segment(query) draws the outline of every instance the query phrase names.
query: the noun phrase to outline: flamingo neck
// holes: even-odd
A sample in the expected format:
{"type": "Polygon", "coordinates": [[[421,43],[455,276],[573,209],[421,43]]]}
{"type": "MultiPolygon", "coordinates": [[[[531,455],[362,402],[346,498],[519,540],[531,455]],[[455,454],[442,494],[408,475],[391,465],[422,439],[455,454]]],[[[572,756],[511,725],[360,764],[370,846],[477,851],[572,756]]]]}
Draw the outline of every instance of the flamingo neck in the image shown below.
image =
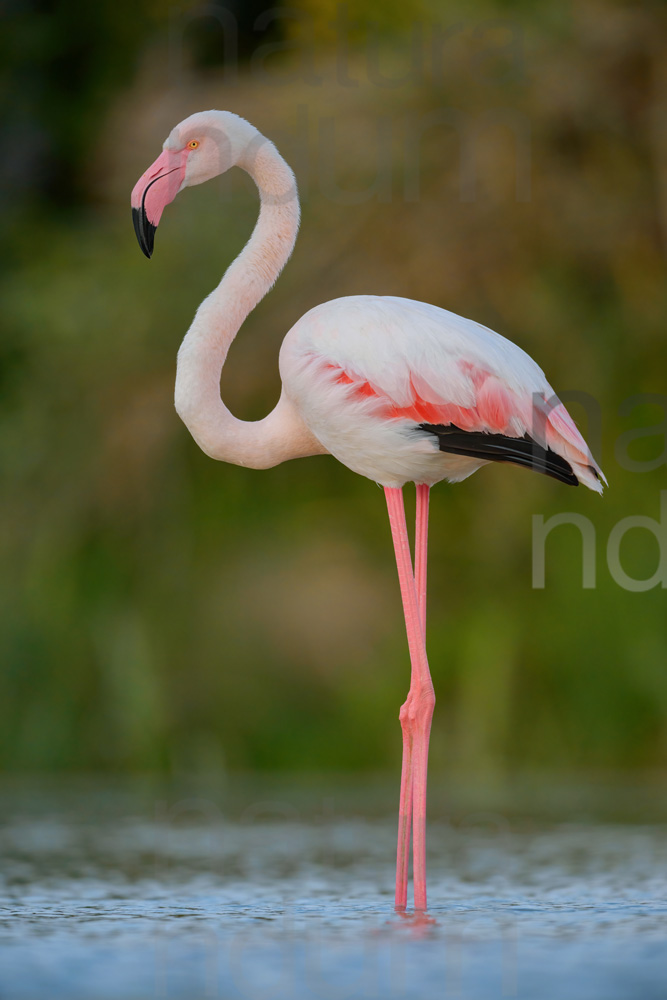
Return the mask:
{"type": "Polygon", "coordinates": [[[238,163],[253,178],[259,190],[261,205],[256,226],[245,248],[227,270],[219,284],[200,305],[178,353],[175,399],[176,409],[202,450],[215,459],[254,468],[268,468],[290,458],[319,453],[323,450],[307,429],[292,405],[283,395],[272,412],[264,420],[250,422],[236,419],[220,398],[220,376],[230,347],[244,320],[273,285],[291,254],[298,230],[300,213],[296,182],[292,171],[269,140],[256,133],[238,163]]]}

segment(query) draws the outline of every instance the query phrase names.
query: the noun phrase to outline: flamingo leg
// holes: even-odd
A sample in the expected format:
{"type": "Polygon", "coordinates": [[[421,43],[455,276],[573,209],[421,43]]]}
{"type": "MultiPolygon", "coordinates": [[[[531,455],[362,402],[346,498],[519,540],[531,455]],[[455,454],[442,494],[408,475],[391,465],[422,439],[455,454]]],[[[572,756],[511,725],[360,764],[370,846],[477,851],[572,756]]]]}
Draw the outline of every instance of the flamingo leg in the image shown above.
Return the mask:
{"type": "MultiPolygon", "coordinates": [[[[410,838],[413,809],[413,773],[412,769],[413,735],[409,728],[402,723],[403,749],[400,798],[399,803],[399,828],[398,835],[396,889],[395,904],[398,909],[405,909],[407,905],[407,893],[409,866],[410,838]]],[[[415,581],[421,628],[424,636],[426,629],[427,551],[429,501],[430,489],[427,485],[418,484],[416,488],[415,570],[415,581]]],[[[423,839],[417,844],[416,853],[422,858],[425,852],[425,844],[423,839]]],[[[424,864],[420,862],[417,867],[425,868],[424,864]]]]}
{"type": "Polygon", "coordinates": [[[414,736],[413,753],[417,758],[413,762],[413,872],[415,909],[426,910],[426,885],[425,840],[428,751],[431,723],[435,699],[426,653],[426,618],[428,522],[430,487],[419,483],[416,488],[415,569],[415,582],[422,635],[423,656],[430,694],[430,711],[426,712],[425,726],[414,736]]]}
{"type": "Polygon", "coordinates": [[[413,571],[401,488],[385,488],[385,492],[401,591],[411,663],[411,681],[408,696],[399,713],[403,736],[403,761],[401,783],[397,856],[396,907],[403,910],[407,904],[407,885],[410,827],[413,823],[413,869],[415,909],[426,910],[425,853],[425,817],[428,749],[431,722],[435,700],[426,654],[423,627],[425,619],[426,565],[426,521],[428,510],[428,487],[422,487],[418,493],[416,564],[422,600],[420,601],[413,571]]]}
{"type": "Polygon", "coordinates": [[[412,745],[413,747],[412,735],[405,724],[401,714],[399,714],[402,729],[403,745],[401,780],[399,803],[399,814],[396,875],[395,906],[397,910],[405,910],[407,906],[410,840],[413,805],[412,745]]]}
{"type": "Polygon", "coordinates": [[[430,487],[424,484],[417,484],[416,489],[416,519],[415,542],[415,578],[422,630],[425,639],[426,633],[426,603],[427,581],[428,524],[430,487]]]}

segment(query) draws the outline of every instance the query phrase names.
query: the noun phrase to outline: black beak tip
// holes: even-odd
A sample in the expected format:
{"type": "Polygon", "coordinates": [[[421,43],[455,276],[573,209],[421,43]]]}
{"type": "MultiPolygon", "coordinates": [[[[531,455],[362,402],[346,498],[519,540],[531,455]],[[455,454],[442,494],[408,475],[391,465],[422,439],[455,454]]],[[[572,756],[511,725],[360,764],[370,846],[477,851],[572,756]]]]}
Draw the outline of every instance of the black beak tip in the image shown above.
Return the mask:
{"type": "Polygon", "coordinates": [[[149,260],[152,255],[154,247],[154,235],[157,227],[150,223],[143,208],[137,209],[132,207],[132,217],[136,236],[142,251],[149,260]]]}

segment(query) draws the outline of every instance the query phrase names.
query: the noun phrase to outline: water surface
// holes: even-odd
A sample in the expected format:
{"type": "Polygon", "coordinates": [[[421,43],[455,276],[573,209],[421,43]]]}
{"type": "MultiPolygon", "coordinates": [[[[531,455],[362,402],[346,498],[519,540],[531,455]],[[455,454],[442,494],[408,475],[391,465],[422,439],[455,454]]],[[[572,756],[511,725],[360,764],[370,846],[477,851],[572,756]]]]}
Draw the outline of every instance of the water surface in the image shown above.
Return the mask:
{"type": "Polygon", "coordinates": [[[434,789],[428,838],[429,910],[426,916],[393,912],[395,829],[392,788],[385,783],[238,781],[214,789],[80,782],[63,788],[31,783],[7,784],[1,795],[0,995],[1,999],[136,1000],[143,997],[326,1000],[430,997],[622,1000],[667,997],[667,849],[665,804],[653,789],[639,796],[631,788],[541,789],[540,796],[467,796],[434,789]]]}

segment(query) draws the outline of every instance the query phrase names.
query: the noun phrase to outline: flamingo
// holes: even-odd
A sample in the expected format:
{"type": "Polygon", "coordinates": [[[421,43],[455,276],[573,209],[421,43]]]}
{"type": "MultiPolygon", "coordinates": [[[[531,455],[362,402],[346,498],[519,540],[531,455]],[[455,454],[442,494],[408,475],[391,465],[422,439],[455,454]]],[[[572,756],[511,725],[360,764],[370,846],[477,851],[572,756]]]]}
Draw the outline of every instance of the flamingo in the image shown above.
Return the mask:
{"type": "Polygon", "coordinates": [[[407,909],[410,839],[412,834],[414,911],[427,910],[425,839],[428,746],[435,698],[425,647],[429,490],[438,481],[460,482],[491,461],[523,466],[575,487],[581,483],[601,494],[604,476],[574,423],[536,363],[518,346],[486,327],[431,304],[393,296],[357,295],[332,300],[310,309],[284,337],[278,362],[283,387],[277,405],[264,419],[252,422],[236,419],[220,399],[220,376],[229,349],[245,318],[272,287],[292,252],[299,225],[299,201],[293,172],[273,144],[250,123],[231,112],[214,110],[192,114],[171,131],[159,156],[134,186],[130,202],[137,239],[146,257],[152,257],[155,231],[165,207],[184,188],[202,183],[236,166],[246,170],[257,186],[261,203],[258,219],[248,243],[200,306],[178,352],[174,406],[199,446],[211,458],[255,469],[266,469],[291,459],[326,453],[384,488],[399,580],[411,666],[410,689],[399,714],[403,743],[399,809],[395,903],[398,912],[407,909]],[[416,483],[415,559],[413,568],[403,500],[403,485],[416,483]]]}

